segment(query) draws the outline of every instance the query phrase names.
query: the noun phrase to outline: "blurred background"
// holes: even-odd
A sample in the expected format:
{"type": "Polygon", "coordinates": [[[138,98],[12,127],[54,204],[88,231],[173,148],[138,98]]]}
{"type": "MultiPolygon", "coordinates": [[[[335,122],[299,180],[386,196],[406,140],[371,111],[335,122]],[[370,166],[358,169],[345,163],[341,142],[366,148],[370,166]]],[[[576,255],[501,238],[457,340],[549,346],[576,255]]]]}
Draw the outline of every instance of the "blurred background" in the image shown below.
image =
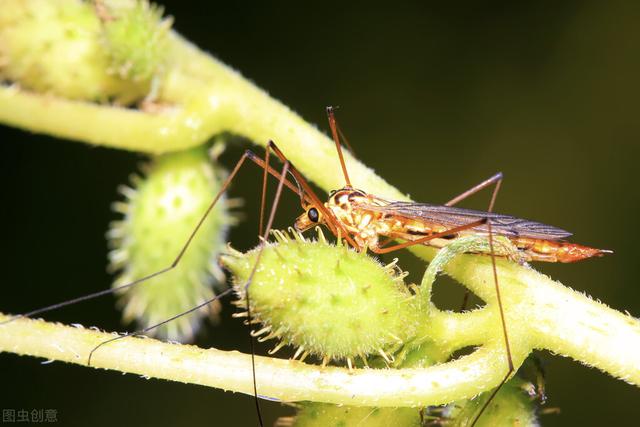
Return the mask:
{"type": "MultiPolygon", "coordinates": [[[[242,5],[164,1],[165,11],[175,17],[174,29],[227,63],[322,129],[327,129],[324,106],[339,105],[339,121],[358,157],[398,188],[410,194],[414,200],[441,203],[500,170],[505,176],[496,211],[549,223],[574,232],[576,242],[616,251],[612,256],[569,265],[535,265],[539,270],[620,310],[640,314],[640,292],[637,282],[638,207],[638,170],[640,131],[638,116],[640,61],[640,11],[636,1],[503,2],[442,4],[436,1],[385,9],[326,2],[304,7],[293,4],[242,5]]],[[[119,217],[109,209],[119,184],[126,183],[144,157],[138,154],[87,146],[0,126],[3,250],[1,298],[3,311],[17,313],[109,287],[111,278],[105,271],[107,250],[104,236],[108,222],[119,217]]],[[[250,396],[55,363],[41,367],[39,360],[4,353],[0,358],[4,386],[1,395],[2,408],[55,408],[61,425],[257,425],[250,396]]],[[[640,415],[638,388],[567,359],[540,352],[547,369],[548,406],[561,408],[561,414],[543,416],[542,426],[635,425],[640,415]]],[[[47,319],[124,331],[112,296],[45,315],[47,319]]],[[[256,244],[259,173],[246,173],[233,186],[231,195],[246,198],[245,221],[229,235],[234,247],[245,250],[256,244]]],[[[227,303],[220,326],[207,325],[196,344],[248,351],[248,336],[239,321],[229,317],[233,310],[227,303]]],[[[462,298],[461,287],[436,285],[436,297],[441,305],[456,307],[462,298]]],[[[300,206],[293,196],[280,213],[278,226],[290,225],[300,206]]],[[[268,426],[280,415],[294,412],[285,406],[263,402],[268,426]]],[[[418,280],[425,266],[409,255],[401,263],[418,280]]],[[[486,209],[488,192],[463,203],[466,208],[486,209]]],[[[247,145],[236,145],[222,159],[230,167],[247,145]]]]}

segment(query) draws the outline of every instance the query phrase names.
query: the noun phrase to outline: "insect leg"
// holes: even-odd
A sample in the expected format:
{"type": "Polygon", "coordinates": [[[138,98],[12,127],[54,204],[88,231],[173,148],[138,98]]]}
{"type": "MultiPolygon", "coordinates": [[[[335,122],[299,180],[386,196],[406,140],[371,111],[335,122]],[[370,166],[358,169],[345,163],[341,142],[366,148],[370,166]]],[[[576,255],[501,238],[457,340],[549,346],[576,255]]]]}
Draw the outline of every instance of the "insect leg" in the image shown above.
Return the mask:
{"type": "MultiPolygon", "coordinates": [[[[445,203],[444,206],[452,206],[472,195],[485,188],[493,184],[498,185],[502,181],[503,177],[502,172],[499,172],[484,181],[469,189],[445,203]]],[[[492,205],[489,211],[490,213],[492,209],[492,205]]]]}
{"type": "MultiPolygon", "coordinates": [[[[254,155],[251,159],[263,168],[263,178],[259,230],[259,236],[261,236],[260,247],[255,263],[248,278],[244,291],[245,291],[247,318],[247,325],[251,330],[251,313],[249,288],[263,252],[268,237],[271,230],[279,202],[282,190],[284,184],[289,184],[285,177],[289,172],[290,162],[285,159],[281,174],[273,173],[269,163],[270,153],[275,145],[271,140],[265,151],[264,165],[259,163],[254,155]],[[279,179],[278,185],[266,227],[263,235],[264,214],[266,203],[267,175],[268,171],[279,179]]],[[[249,339],[252,368],[252,376],[254,395],[254,401],[259,424],[262,427],[263,422],[257,390],[255,359],[255,347],[254,338],[250,330],[249,339]]],[[[305,202],[305,195],[295,176],[293,176],[296,183],[301,202],[305,202]]]]}
{"type": "Polygon", "coordinates": [[[488,219],[484,218],[479,220],[471,222],[467,224],[449,229],[444,231],[426,236],[419,239],[383,248],[378,247],[369,248],[374,252],[380,254],[384,254],[405,248],[413,245],[422,244],[431,240],[443,237],[448,235],[455,234],[461,231],[473,228],[488,223],[488,219]]]}
{"type": "MultiPolygon", "coordinates": [[[[490,252],[496,295],[500,316],[508,365],[508,370],[504,377],[496,389],[492,393],[489,398],[484,404],[472,422],[471,427],[475,425],[483,413],[502,387],[507,381],[515,370],[512,358],[506,323],[500,291],[496,262],[496,256],[494,248],[493,235],[490,218],[487,222],[489,240],[490,252]]],[[[488,212],[492,212],[501,184],[501,176],[496,182],[489,205],[488,212]]]]}
{"type": "MultiPolygon", "coordinates": [[[[497,186],[502,182],[503,177],[502,172],[499,172],[482,182],[469,189],[445,203],[445,206],[452,206],[472,195],[485,188],[493,184],[497,186]]],[[[466,308],[470,294],[469,290],[465,288],[465,292],[461,306],[459,311],[464,311],[466,308]]],[[[489,213],[492,210],[493,206],[490,206],[489,213]]]]}
{"type": "MultiPolygon", "coordinates": [[[[173,264],[162,272],[168,271],[177,265],[197,232],[221,195],[227,188],[247,158],[264,167],[265,173],[262,178],[266,178],[267,172],[278,177],[279,183],[265,232],[262,237],[257,258],[245,287],[245,292],[247,300],[247,308],[249,323],[251,318],[249,303],[249,295],[248,290],[258,265],[264,247],[264,243],[270,232],[277,207],[284,184],[297,192],[294,185],[285,178],[288,172],[289,163],[285,162],[282,172],[278,173],[268,165],[268,154],[265,155],[265,162],[256,161],[258,156],[247,150],[240,159],[214,199],[192,233],[173,264]]],[[[112,342],[128,337],[141,335],[178,318],[193,312],[230,293],[234,289],[230,288],[188,310],[163,321],[140,330],[129,332],[120,336],[104,341],[91,350],[86,364],[90,365],[94,353],[101,347],[112,342]]],[[[255,371],[255,357],[253,337],[249,333],[250,339],[254,395],[259,425],[263,427],[263,422],[258,398],[255,371]]],[[[267,184],[263,183],[263,190],[267,184]]]]}
{"type": "MultiPolygon", "coordinates": [[[[336,237],[345,239],[349,245],[357,249],[362,249],[353,239],[340,222],[335,217],[333,214],[320,200],[301,173],[297,170],[293,164],[289,162],[290,166],[289,170],[294,177],[296,182],[301,185],[306,200],[302,203],[309,203],[318,209],[324,216],[327,220],[326,224],[330,230],[336,237]]],[[[269,141],[269,146],[280,159],[283,162],[287,161],[286,157],[273,141],[269,141]]]]}
{"type": "Polygon", "coordinates": [[[263,174],[262,193],[261,197],[259,227],[258,235],[262,235],[263,230],[263,226],[264,214],[266,200],[267,180],[268,171],[270,166],[269,165],[270,150],[268,147],[265,151],[265,157],[264,162],[266,167],[263,168],[263,174]]]}
{"type": "MultiPolygon", "coordinates": [[[[486,218],[483,222],[487,224],[490,252],[496,295],[500,316],[504,339],[508,365],[508,369],[506,374],[498,386],[492,393],[471,423],[471,427],[475,425],[493,399],[514,371],[514,364],[513,364],[506,323],[500,292],[496,263],[492,228],[490,219],[486,218]]],[[[495,185],[487,211],[492,213],[501,184],[503,176],[501,172],[497,174],[461,194],[450,201],[445,205],[450,206],[481,190],[495,183],[495,185]]],[[[449,230],[411,242],[405,242],[405,243],[378,250],[378,253],[384,253],[410,246],[413,244],[423,243],[434,238],[449,234],[457,230],[459,227],[449,230]]],[[[462,227],[471,228],[480,224],[476,224],[472,223],[462,227]]],[[[466,294],[465,296],[465,306],[466,304],[466,294]]]]}
{"type": "Polygon", "coordinates": [[[151,325],[143,329],[125,333],[116,337],[103,341],[92,349],[89,354],[87,360],[87,366],[91,366],[91,361],[94,354],[98,349],[107,344],[127,337],[144,335],[145,333],[186,315],[196,311],[221,298],[232,292],[234,288],[229,288],[224,291],[205,301],[193,307],[186,311],[177,314],[171,317],[153,325],[151,325]]]}
{"type": "Polygon", "coordinates": [[[338,128],[335,117],[334,108],[332,107],[327,107],[326,109],[328,117],[333,139],[335,143],[339,158],[341,166],[347,187],[351,187],[351,183],[348,174],[342,151],[338,134],[338,128]]]}
{"type": "MultiPolygon", "coordinates": [[[[231,172],[222,185],[218,193],[207,208],[174,260],[170,265],[160,270],[137,279],[131,282],[115,287],[77,297],[27,312],[13,316],[7,320],[0,322],[0,325],[11,322],[17,319],[30,317],[60,308],[106,295],[133,287],[170,271],[177,267],[181,259],[197,233],[206,219],[230,184],[247,158],[260,166],[264,165],[263,161],[248,149],[238,161],[231,172]]],[[[298,194],[298,188],[289,181],[285,179],[283,184],[298,194]]],[[[268,169],[270,174],[276,176],[279,180],[281,175],[270,167],[268,169]]]]}
{"type": "MultiPolygon", "coordinates": [[[[248,327],[251,328],[251,313],[249,288],[259,264],[265,245],[266,240],[271,230],[285,180],[290,165],[288,161],[285,161],[279,181],[265,231],[260,242],[260,248],[256,260],[245,285],[246,306],[248,322],[248,327]]],[[[249,333],[250,346],[251,351],[252,374],[254,394],[254,398],[259,424],[262,427],[264,425],[261,413],[257,390],[255,361],[254,340],[253,335],[249,333]]]]}
{"type": "MultiPolygon", "coordinates": [[[[496,257],[493,239],[493,233],[490,218],[484,218],[484,219],[421,238],[414,241],[410,241],[400,244],[384,248],[371,248],[372,251],[381,254],[408,247],[416,244],[420,244],[436,238],[456,233],[463,230],[473,228],[479,225],[487,224],[491,260],[496,294],[504,339],[508,365],[507,373],[482,407],[472,422],[470,427],[473,427],[499,391],[515,370],[512,358],[503,306],[500,291],[495,257],[496,257]]],[[[500,173],[477,186],[473,188],[474,191],[462,193],[465,197],[495,182],[495,185],[489,205],[488,212],[492,212],[501,184],[502,177],[500,173]]],[[[452,200],[457,201],[458,197],[452,200]]]]}
{"type": "Polygon", "coordinates": [[[343,132],[335,116],[335,111],[339,107],[328,106],[327,111],[331,128],[334,124],[338,134],[341,140],[347,148],[351,154],[355,156],[355,152],[343,132]]]}
{"type": "MultiPolygon", "coordinates": [[[[489,238],[490,255],[491,257],[494,282],[504,339],[508,365],[507,373],[482,407],[471,423],[471,427],[475,425],[485,410],[514,371],[514,366],[512,358],[503,306],[501,298],[496,263],[492,228],[490,219],[486,220],[489,238]]],[[[451,206],[485,188],[495,183],[487,212],[492,212],[502,181],[504,175],[500,172],[447,202],[445,206],[451,206]]],[[[463,310],[466,305],[468,297],[467,291],[463,303],[463,310]]]]}

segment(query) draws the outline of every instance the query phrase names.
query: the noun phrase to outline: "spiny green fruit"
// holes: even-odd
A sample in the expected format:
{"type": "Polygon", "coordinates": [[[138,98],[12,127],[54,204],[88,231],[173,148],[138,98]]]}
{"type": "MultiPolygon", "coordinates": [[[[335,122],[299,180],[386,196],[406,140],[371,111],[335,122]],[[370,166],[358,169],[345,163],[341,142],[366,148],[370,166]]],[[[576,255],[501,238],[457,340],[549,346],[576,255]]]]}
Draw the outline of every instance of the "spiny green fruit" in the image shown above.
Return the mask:
{"type": "Polygon", "coordinates": [[[100,102],[115,101],[121,104],[130,104],[146,96],[151,88],[152,78],[159,70],[165,54],[164,41],[167,37],[169,21],[162,20],[160,11],[142,0],[106,0],[93,3],[77,0],[2,0],[0,11],[0,78],[11,81],[28,90],[75,99],[100,102]]]}
{"type": "MultiPolygon", "coordinates": [[[[144,178],[134,177],[135,189],[124,186],[120,189],[127,201],[115,203],[114,208],[125,216],[123,220],[112,223],[108,236],[112,249],[110,253],[111,269],[121,271],[113,286],[118,286],[158,271],[171,265],[220,188],[219,172],[214,169],[204,146],[187,151],[162,155],[152,161],[144,178]]],[[[222,281],[224,277],[216,262],[217,255],[224,246],[227,228],[232,220],[226,209],[227,201],[223,197],[206,219],[176,268],[170,271],[127,290],[121,297],[120,301],[124,306],[123,318],[128,322],[136,318],[140,326],[147,327],[191,308],[213,296],[212,283],[222,281]]],[[[156,335],[180,341],[190,340],[199,327],[203,316],[217,313],[220,306],[214,303],[203,309],[180,318],[150,332],[156,335]]]]}
{"type": "Polygon", "coordinates": [[[383,408],[361,407],[326,404],[322,403],[303,403],[295,417],[289,425],[296,427],[356,427],[360,426],[375,427],[386,427],[390,426],[399,427],[421,427],[421,422],[420,411],[416,408],[383,408]]]}
{"type": "MultiPolygon", "coordinates": [[[[395,263],[385,267],[364,253],[359,253],[344,246],[328,245],[321,233],[319,241],[307,241],[298,233],[292,230],[293,238],[276,231],[277,243],[266,243],[252,282],[248,288],[252,320],[264,325],[255,335],[267,335],[262,339],[275,338],[281,340],[276,349],[288,344],[297,347],[296,356],[316,355],[324,361],[346,359],[349,364],[356,355],[363,359],[372,354],[378,354],[388,359],[387,352],[393,352],[416,333],[419,318],[427,318],[425,311],[420,311],[414,296],[403,283],[404,274],[397,274],[395,263]]],[[[234,285],[240,298],[239,307],[246,307],[245,286],[259,251],[259,247],[245,254],[234,251],[220,260],[234,275],[234,285]]]]}

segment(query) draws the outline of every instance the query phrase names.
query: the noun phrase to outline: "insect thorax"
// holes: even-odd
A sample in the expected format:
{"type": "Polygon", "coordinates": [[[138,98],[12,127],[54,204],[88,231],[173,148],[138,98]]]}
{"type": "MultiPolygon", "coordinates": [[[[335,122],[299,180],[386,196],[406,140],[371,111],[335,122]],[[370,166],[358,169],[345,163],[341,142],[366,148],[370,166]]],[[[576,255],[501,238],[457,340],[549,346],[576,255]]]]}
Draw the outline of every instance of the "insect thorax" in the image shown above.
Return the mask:
{"type": "Polygon", "coordinates": [[[333,193],[328,201],[325,205],[348,232],[352,234],[359,246],[371,248],[377,247],[379,235],[386,235],[389,231],[389,224],[381,219],[385,216],[380,212],[367,209],[366,206],[377,205],[378,201],[374,196],[368,195],[362,191],[348,188],[339,190],[333,193]]]}

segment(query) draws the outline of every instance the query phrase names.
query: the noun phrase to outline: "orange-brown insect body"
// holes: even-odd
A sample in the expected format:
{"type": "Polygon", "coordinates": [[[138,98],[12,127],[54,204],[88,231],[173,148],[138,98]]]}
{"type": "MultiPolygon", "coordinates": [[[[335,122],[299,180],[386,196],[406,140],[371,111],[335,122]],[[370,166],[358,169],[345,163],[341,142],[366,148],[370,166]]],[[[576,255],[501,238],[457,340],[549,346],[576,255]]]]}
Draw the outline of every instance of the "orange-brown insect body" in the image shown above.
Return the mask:
{"type": "MultiPolygon", "coordinates": [[[[412,241],[451,229],[451,225],[398,214],[388,207],[394,202],[348,187],[332,192],[324,206],[351,236],[361,251],[369,249],[375,252],[381,247],[379,240],[381,236],[393,239],[412,241]]],[[[557,239],[548,239],[516,234],[516,232],[503,233],[498,225],[494,230],[494,234],[507,237],[518,250],[518,259],[524,261],[536,261],[569,263],[596,256],[600,256],[611,251],[593,248],[557,239]]],[[[468,235],[487,235],[486,226],[479,226],[427,241],[423,244],[439,248],[445,246],[457,237],[468,235]]],[[[295,227],[300,230],[305,230],[327,219],[309,215],[309,210],[314,206],[308,205],[305,213],[296,220],[295,227]]],[[[458,210],[462,212],[475,212],[477,211],[458,210]]],[[[513,217],[499,216],[504,219],[513,217]]],[[[538,223],[526,222],[530,224],[538,223]]]]}

